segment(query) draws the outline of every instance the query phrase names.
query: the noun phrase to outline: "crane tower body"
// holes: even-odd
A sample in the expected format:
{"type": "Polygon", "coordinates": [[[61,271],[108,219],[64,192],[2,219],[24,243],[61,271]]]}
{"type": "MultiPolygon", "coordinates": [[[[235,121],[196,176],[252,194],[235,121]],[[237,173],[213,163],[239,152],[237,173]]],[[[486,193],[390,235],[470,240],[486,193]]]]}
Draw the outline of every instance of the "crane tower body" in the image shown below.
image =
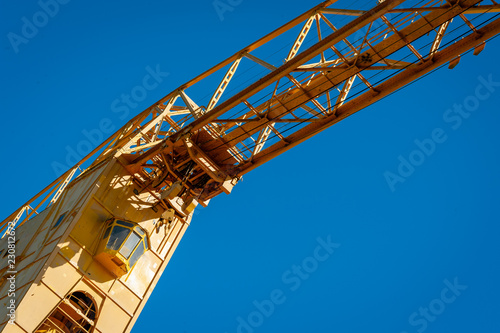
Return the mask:
{"type": "Polygon", "coordinates": [[[323,130],[446,64],[452,69],[459,63],[460,55],[471,50],[476,56],[484,49],[485,43],[500,32],[499,5],[478,0],[436,1],[421,2],[398,0],[386,0],[369,9],[335,9],[332,1],[325,1],[176,89],[132,119],[87,156],[0,223],[3,236],[0,242],[0,332],[129,332],[149,297],[190,222],[197,205],[207,206],[210,200],[221,193],[229,194],[243,175],[323,130]],[[263,69],[265,73],[232,95],[226,89],[246,67],[263,69]],[[293,45],[277,56],[280,60],[260,58],[260,51],[269,45],[282,43],[285,38],[293,45]],[[211,98],[202,103],[191,90],[196,86],[210,92],[211,98]],[[350,17],[345,25],[337,27],[335,17],[350,17]]]}

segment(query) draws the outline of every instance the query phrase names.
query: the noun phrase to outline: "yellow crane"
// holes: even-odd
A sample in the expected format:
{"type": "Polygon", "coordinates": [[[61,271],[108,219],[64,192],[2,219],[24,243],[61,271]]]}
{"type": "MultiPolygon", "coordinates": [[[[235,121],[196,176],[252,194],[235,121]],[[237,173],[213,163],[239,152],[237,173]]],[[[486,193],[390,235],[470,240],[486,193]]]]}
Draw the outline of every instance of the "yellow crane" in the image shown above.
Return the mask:
{"type": "Polygon", "coordinates": [[[190,222],[197,205],[207,206],[212,198],[222,193],[228,194],[245,174],[334,124],[446,64],[451,68],[457,65],[462,54],[470,50],[477,56],[483,49],[486,42],[500,33],[500,21],[496,16],[500,8],[494,1],[466,0],[449,1],[433,0],[413,5],[411,0],[385,0],[368,10],[336,9],[333,1],[326,1],[306,12],[176,89],[133,118],[69,170],[1,222],[0,259],[2,332],[129,332],[149,297],[190,222]],[[233,95],[228,95],[227,88],[240,74],[253,68],[266,71],[233,95]],[[292,47],[277,55],[281,63],[260,57],[260,50],[282,39],[291,39],[292,47]],[[192,91],[194,87],[211,93],[207,105],[200,105],[192,91]],[[333,18],[340,15],[351,18],[345,25],[337,27],[333,18]],[[298,34],[290,34],[298,26],[298,34]],[[10,295],[14,287],[15,298],[10,295]]]}

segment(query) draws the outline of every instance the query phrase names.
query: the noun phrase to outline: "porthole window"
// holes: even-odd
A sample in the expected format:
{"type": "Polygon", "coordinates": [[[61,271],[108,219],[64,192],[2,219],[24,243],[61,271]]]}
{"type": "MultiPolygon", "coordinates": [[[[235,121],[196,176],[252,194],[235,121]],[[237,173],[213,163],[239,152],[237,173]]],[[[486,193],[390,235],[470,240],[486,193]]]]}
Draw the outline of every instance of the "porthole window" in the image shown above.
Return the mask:
{"type": "Polygon", "coordinates": [[[96,259],[114,275],[119,277],[129,272],[149,247],[147,233],[138,224],[127,221],[115,219],[108,221],[101,239],[96,259]]]}

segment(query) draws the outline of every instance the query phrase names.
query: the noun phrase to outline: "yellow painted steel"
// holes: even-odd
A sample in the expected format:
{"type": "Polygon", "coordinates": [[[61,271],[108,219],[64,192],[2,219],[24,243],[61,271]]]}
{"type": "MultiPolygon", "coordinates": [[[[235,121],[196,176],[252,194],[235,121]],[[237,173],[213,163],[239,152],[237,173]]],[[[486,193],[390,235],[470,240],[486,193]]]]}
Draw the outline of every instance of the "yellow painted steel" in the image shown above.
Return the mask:
{"type": "Polygon", "coordinates": [[[483,50],[485,41],[500,33],[500,20],[496,19],[478,29],[472,27],[470,33],[455,43],[441,43],[453,17],[500,10],[499,5],[481,5],[481,0],[461,0],[441,6],[433,0],[417,9],[395,8],[405,0],[385,0],[369,11],[329,9],[333,1],[326,1],[310,10],[175,90],[134,118],[76,165],[0,223],[4,236],[0,241],[0,249],[8,248],[9,236],[15,234],[16,290],[17,309],[13,325],[8,323],[9,290],[7,258],[0,258],[0,306],[0,332],[66,332],[76,328],[86,332],[113,333],[130,331],[190,223],[195,207],[199,204],[206,206],[212,198],[222,193],[229,194],[241,176],[323,130],[447,62],[455,67],[461,54],[473,48],[477,54],[483,50]],[[276,67],[250,53],[299,24],[305,24],[282,66],[276,67]],[[218,104],[228,84],[244,64],[240,60],[244,57],[267,68],[270,73],[218,104]],[[185,89],[230,66],[206,109],[186,95],[185,89]],[[370,28],[364,36],[365,44],[355,47],[346,39],[372,23],[378,18],[386,25],[384,32],[369,35],[370,28]],[[313,17],[319,30],[320,19],[334,32],[319,38],[316,44],[300,52],[302,43],[312,29],[313,17]],[[363,73],[372,69],[399,72],[372,86],[363,73]],[[428,54],[421,54],[411,43],[438,30],[428,54]],[[326,15],[347,15],[357,17],[337,30],[326,15]],[[256,106],[252,106],[250,98],[275,85],[269,99],[256,106]],[[409,49],[418,59],[413,63],[389,58],[395,53],[409,49]],[[348,99],[355,78],[359,78],[367,88],[355,97],[348,99]],[[383,16],[390,12],[406,13],[407,25],[391,21],[383,16]],[[304,124],[287,133],[280,132],[277,124],[304,124]],[[244,112],[236,117],[227,113],[235,107],[244,105],[244,112]],[[78,174],[79,166],[94,157],[91,166],[78,174]],[[328,50],[338,58],[326,62],[324,54],[328,50]],[[277,91],[281,79],[291,84],[282,91],[277,91]],[[307,118],[300,118],[293,113],[300,109],[306,111],[307,118]],[[347,51],[340,52],[334,45],[345,42],[347,51]],[[297,73],[308,73],[305,80],[296,80],[297,73]],[[334,96],[334,87],[343,87],[340,95],[334,96]],[[318,97],[327,97],[326,103],[318,101],[318,97]],[[269,144],[271,132],[277,139],[269,144]],[[185,106],[175,103],[185,101],[185,106]]]}

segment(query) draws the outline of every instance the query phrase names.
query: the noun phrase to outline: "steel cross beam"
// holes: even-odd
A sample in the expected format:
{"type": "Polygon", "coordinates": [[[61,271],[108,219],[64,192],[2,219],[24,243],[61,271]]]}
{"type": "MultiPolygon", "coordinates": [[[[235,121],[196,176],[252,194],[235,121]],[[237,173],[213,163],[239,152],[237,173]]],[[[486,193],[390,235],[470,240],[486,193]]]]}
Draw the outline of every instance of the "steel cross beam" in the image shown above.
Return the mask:
{"type": "Polygon", "coordinates": [[[418,66],[408,68],[379,85],[375,86],[376,92],[368,91],[364,94],[353,99],[338,108],[336,113],[317,122],[310,124],[285,138],[287,140],[279,142],[257,154],[252,160],[247,162],[239,167],[239,175],[243,175],[284,152],[353,114],[367,107],[420,77],[445,64],[453,59],[458,55],[463,53],[475,47],[500,33],[500,20],[496,20],[486,26],[478,30],[478,34],[471,34],[450,46],[440,51],[433,54],[433,59],[418,66]]]}
{"type": "MultiPolygon", "coordinates": [[[[191,131],[195,131],[202,128],[210,122],[210,120],[215,118],[232,108],[238,105],[241,101],[246,99],[258,92],[263,88],[292,72],[296,68],[323,52],[343,39],[359,30],[361,28],[380,17],[391,9],[404,2],[404,0],[388,0],[380,4],[362,15],[330,35],[292,59],[282,66],[234,96],[216,108],[212,112],[201,117],[195,121],[171,138],[175,141],[179,135],[186,134],[191,131]]],[[[473,0],[475,4],[480,1],[473,0]]]]}
{"type": "MultiPolygon", "coordinates": [[[[271,70],[269,74],[191,122],[181,130],[165,139],[172,144],[181,161],[183,153],[175,148],[176,142],[185,137],[193,137],[192,143],[209,158],[212,166],[221,168],[217,172],[227,174],[234,184],[240,176],[360,109],[351,107],[359,104],[365,107],[401,87],[402,82],[408,83],[456,56],[464,51],[456,47],[446,49],[448,57],[442,57],[443,51],[438,52],[445,30],[455,16],[462,15],[481,1],[475,0],[464,0],[449,6],[429,9],[428,14],[412,13],[392,22],[384,15],[403,1],[387,1],[364,13],[354,20],[319,41],[301,53],[295,53],[303,43],[312,25],[312,19],[320,17],[317,13],[307,19],[287,56],[284,66],[276,67],[246,52],[235,59],[239,62],[245,56],[271,70]],[[402,70],[396,80],[387,79],[388,84],[371,85],[361,72],[375,69],[380,70],[402,70]],[[318,70],[299,81],[293,74],[307,66],[307,62],[319,55],[324,59],[324,52],[330,49],[338,56],[338,60],[316,63],[317,67],[307,67],[318,70]],[[356,48],[346,39],[364,27],[372,25],[380,17],[386,28],[370,36],[370,27],[356,48]],[[369,89],[351,101],[346,101],[355,76],[363,77],[362,81],[369,89]],[[268,99],[255,107],[248,100],[267,87],[273,87],[268,99]],[[285,123],[309,124],[299,128],[295,133],[285,136],[276,125],[285,123]],[[330,107],[325,107],[317,100],[342,84],[343,87],[336,99],[327,101],[330,107]],[[418,51],[413,43],[435,30],[436,37],[430,39],[430,46],[418,51]],[[403,49],[408,49],[416,57],[416,61],[405,61],[407,57],[400,59],[392,59],[388,57],[403,49]],[[243,103],[247,111],[236,117],[218,118],[243,103]],[[280,139],[268,148],[263,149],[272,132],[280,139]],[[349,46],[341,52],[335,46],[342,41],[349,46]],[[292,83],[284,89],[277,89],[283,80],[292,83]],[[306,117],[296,115],[301,108],[308,113],[306,117]]],[[[201,203],[222,192],[228,192],[220,177],[210,176],[211,180],[196,191],[197,185],[189,182],[190,196],[196,196],[201,203]]],[[[476,46],[474,41],[484,41],[498,33],[494,30],[472,30],[465,46],[466,50],[476,46]]],[[[156,151],[143,153],[142,161],[146,160],[145,156],[153,156],[156,151]]],[[[193,180],[200,179],[203,172],[194,172],[193,180]]],[[[234,74],[234,62],[228,73],[234,74]]],[[[198,166],[203,170],[207,167],[198,162],[198,166]]],[[[430,6],[438,2],[429,2],[430,6]]],[[[167,182],[161,185],[169,186],[167,182]]]]}
{"type": "MultiPolygon", "coordinates": [[[[216,156],[222,154],[225,145],[234,146],[260,130],[269,123],[281,119],[292,111],[318,96],[345,82],[349,83],[352,77],[360,73],[362,69],[366,69],[375,64],[383,61],[389,56],[399,50],[410,45],[414,41],[447,22],[470,6],[478,2],[473,0],[464,2],[448,9],[435,11],[409,25],[376,45],[370,45],[366,52],[357,54],[356,58],[351,63],[347,63],[345,68],[338,66],[320,76],[311,79],[307,86],[290,90],[283,94],[283,97],[275,97],[273,106],[267,109],[262,106],[257,107],[260,117],[243,119],[237,119],[244,123],[225,135],[221,136],[220,141],[225,142],[223,147],[220,142],[213,140],[201,145],[206,151],[216,156]]],[[[344,95],[348,92],[343,89],[335,106],[336,110],[344,101],[344,95]]],[[[216,118],[217,114],[207,114],[205,118],[216,118]]],[[[392,31],[396,30],[392,24],[389,28],[392,31]]],[[[421,63],[423,59],[419,56],[417,60],[421,63]]],[[[377,89],[372,87],[372,90],[378,91],[377,89]]]]}

